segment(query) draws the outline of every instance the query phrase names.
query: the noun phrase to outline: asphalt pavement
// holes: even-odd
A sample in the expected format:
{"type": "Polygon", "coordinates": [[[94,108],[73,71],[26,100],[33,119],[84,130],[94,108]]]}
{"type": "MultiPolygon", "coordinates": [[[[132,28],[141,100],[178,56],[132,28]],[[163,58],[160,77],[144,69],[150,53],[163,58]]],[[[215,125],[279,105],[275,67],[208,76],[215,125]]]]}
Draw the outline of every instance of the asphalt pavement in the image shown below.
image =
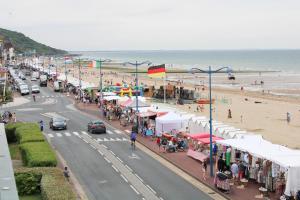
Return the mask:
{"type": "MultiPolygon", "coordinates": [[[[123,132],[129,130],[119,130],[107,124],[107,133],[98,135],[87,133],[87,123],[92,120],[96,119],[96,117],[90,116],[75,109],[72,101],[60,93],[56,93],[49,87],[41,87],[41,93],[36,95],[37,102],[33,102],[32,95],[23,96],[31,101],[16,107],[10,108],[11,111],[16,113],[18,120],[31,122],[36,122],[43,120],[45,124],[44,133],[50,140],[52,144],[65,160],[73,173],[76,177],[90,200],[112,200],[116,199],[129,200],[139,199],[192,200],[196,199],[207,200],[211,199],[208,195],[201,191],[185,180],[139,149],[132,150],[128,136],[123,132]],[[67,119],[68,130],[54,131],[50,130],[48,124],[51,117],[59,116],[67,119]]],[[[33,83],[29,80],[25,81],[30,85],[39,83],[39,81],[33,83]]],[[[201,173],[200,167],[198,172],[201,173]]]]}

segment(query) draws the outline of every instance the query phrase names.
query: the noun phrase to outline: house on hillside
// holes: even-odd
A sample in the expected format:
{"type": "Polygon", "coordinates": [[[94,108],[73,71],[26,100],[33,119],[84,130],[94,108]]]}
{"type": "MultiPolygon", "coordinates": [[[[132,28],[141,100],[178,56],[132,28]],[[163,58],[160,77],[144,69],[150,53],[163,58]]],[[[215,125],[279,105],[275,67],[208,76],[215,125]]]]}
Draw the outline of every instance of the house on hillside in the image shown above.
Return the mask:
{"type": "Polygon", "coordinates": [[[1,57],[4,63],[8,63],[14,60],[15,60],[15,53],[13,45],[10,41],[5,41],[5,39],[2,43],[0,40],[1,46],[1,55],[2,55],[1,57]]]}

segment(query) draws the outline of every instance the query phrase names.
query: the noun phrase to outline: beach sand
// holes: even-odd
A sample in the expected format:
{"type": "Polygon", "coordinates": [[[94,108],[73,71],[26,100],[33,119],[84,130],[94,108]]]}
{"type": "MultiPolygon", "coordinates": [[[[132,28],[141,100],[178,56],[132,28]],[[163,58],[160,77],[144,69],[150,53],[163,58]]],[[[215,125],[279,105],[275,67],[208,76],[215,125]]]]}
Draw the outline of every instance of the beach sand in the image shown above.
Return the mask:
{"type": "MultiPolygon", "coordinates": [[[[239,89],[232,89],[216,87],[212,91],[212,96],[216,99],[216,103],[213,106],[213,119],[238,128],[257,134],[261,134],[266,139],[274,143],[289,146],[287,147],[300,149],[300,98],[284,96],[278,96],[258,91],[242,91],[239,89]],[[286,120],[286,113],[291,112],[291,122],[288,124],[286,120]],[[232,119],[228,119],[228,109],[231,109],[232,113],[232,119]],[[255,103],[255,101],[260,102],[262,103],[255,103]]],[[[111,70],[104,70],[103,80],[112,80],[113,84],[120,83],[124,80],[128,83],[134,82],[134,75],[119,72],[115,74],[110,73],[111,70]]],[[[178,109],[200,115],[209,117],[209,105],[205,105],[204,112],[197,112],[196,108],[198,104],[174,105],[169,105],[175,107],[178,109]]],[[[87,68],[89,69],[82,70],[88,74],[82,75],[82,80],[93,83],[97,86],[99,85],[99,69],[87,68]]],[[[144,75],[139,75],[139,83],[158,86],[163,85],[163,81],[159,79],[154,80],[149,78],[144,75]]],[[[205,75],[200,77],[204,80],[205,90],[201,92],[201,96],[208,96],[207,82],[207,78],[205,75]]],[[[67,76],[73,76],[78,78],[78,68],[69,67],[71,73],[67,76]]],[[[195,85],[187,83],[182,85],[186,88],[194,89],[195,85]]],[[[186,82],[182,74],[177,76],[186,82]]],[[[63,67],[58,70],[64,73],[64,69],[63,67]]]]}

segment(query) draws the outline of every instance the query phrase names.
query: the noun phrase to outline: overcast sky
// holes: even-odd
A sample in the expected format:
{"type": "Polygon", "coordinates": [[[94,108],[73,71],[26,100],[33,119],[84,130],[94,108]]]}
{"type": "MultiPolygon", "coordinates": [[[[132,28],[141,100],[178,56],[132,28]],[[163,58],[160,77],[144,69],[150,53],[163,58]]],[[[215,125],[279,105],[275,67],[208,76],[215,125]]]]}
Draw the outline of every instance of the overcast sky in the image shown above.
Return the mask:
{"type": "Polygon", "coordinates": [[[69,50],[135,50],[180,49],[247,49],[300,48],[300,0],[8,0],[2,0],[0,8],[0,27],[21,32],[35,40],[54,47],[69,50]]]}

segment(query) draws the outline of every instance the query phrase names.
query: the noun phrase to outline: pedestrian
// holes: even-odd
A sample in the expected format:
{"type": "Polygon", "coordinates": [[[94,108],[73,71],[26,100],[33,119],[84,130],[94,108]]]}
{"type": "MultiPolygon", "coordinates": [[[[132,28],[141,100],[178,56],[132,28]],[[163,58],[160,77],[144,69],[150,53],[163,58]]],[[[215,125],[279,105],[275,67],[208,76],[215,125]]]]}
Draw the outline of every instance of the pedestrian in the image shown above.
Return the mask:
{"type": "Polygon", "coordinates": [[[42,119],[39,123],[40,125],[40,130],[43,131],[44,124],[42,119]]]}
{"type": "Polygon", "coordinates": [[[157,137],[156,143],[157,143],[159,151],[160,151],[161,142],[161,138],[159,137],[157,137]]]}
{"type": "Polygon", "coordinates": [[[68,182],[69,180],[69,176],[70,178],[68,169],[69,168],[65,167],[64,168],[63,174],[64,176],[67,180],[68,182]]]}
{"type": "Polygon", "coordinates": [[[238,174],[239,170],[238,166],[236,162],[234,162],[231,166],[232,178],[233,176],[234,181],[237,181],[238,179],[238,174]]]}
{"type": "Polygon", "coordinates": [[[14,124],[15,123],[17,122],[16,113],[14,112],[12,116],[12,120],[14,124]]]}
{"type": "Polygon", "coordinates": [[[288,111],[287,113],[287,123],[289,124],[291,120],[291,115],[288,111]]]}
{"type": "Polygon", "coordinates": [[[228,119],[231,119],[232,118],[232,114],[231,109],[228,109],[228,119]]]}
{"type": "Polygon", "coordinates": [[[197,112],[199,112],[199,106],[197,106],[197,112]]]}
{"type": "Polygon", "coordinates": [[[206,159],[205,158],[202,164],[202,174],[203,172],[202,176],[204,181],[206,181],[206,177],[207,165],[206,159]]]}
{"type": "Polygon", "coordinates": [[[243,115],[241,115],[240,118],[241,123],[243,123],[243,115]]]}

